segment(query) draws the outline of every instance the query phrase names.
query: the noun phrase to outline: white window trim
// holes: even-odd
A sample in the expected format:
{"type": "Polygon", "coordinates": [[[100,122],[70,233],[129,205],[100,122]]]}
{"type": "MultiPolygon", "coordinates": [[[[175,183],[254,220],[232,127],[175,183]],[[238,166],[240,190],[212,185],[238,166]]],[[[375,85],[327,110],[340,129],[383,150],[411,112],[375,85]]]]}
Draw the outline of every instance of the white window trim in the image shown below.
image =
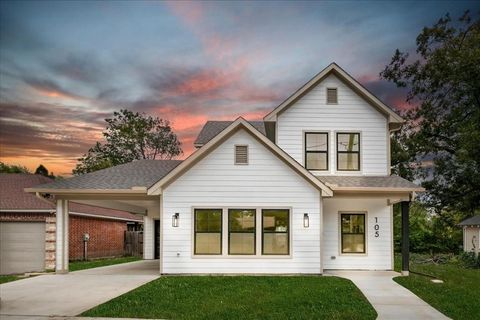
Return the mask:
{"type": "Polygon", "coordinates": [[[191,258],[194,259],[293,259],[293,231],[292,227],[294,211],[293,213],[293,207],[283,206],[256,206],[234,205],[225,206],[225,205],[200,205],[191,207],[191,258]],[[256,209],[256,237],[255,241],[256,245],[256,255],[228,255],[228,209],[256,209]],[[262,209],[282,209],[289,210],[289,255],[262,255],[262,226],[261,222],[262,214],[262,209]],[[222,209],[222,255],[197,255],[194,253],[195,249],[195,224],[195,209],[222,209]]]}
{"type": "Polygon", "coordinates": [[[362,130],[335,130],[333,133],[333,148],[334,155],[333,153],[334,173],[336,175],[363,175],[364,163],[363,159],[364,155],[363,140],[363,134],[362,130]],[[337,137],[337,133],[359,133],[360,166],[360,170],[355,171],[338,170],[337,152],[338,146],[337,137]]]}
{"type": "Polygon", "coordinates": [[[332,169],[331,156],[331,131],[327,130],[302,130],[302,163],[305,169],[306,167],[306,134],[311,133],[320,133],[327,134],[327,165],[328,169],[326,170],[314,170],[306,169],[310,172],[315,175],[327,174],[331,173],[332,169]]]}

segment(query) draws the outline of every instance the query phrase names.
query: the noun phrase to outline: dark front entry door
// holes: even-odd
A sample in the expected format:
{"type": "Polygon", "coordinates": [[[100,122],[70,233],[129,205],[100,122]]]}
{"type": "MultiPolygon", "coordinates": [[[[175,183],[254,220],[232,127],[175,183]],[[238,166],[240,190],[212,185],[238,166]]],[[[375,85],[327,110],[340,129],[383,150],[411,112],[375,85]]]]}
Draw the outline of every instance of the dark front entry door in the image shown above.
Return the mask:
{"type": "Polygon", "coordinates": [[[155,259],[159,259],[160,255],[160,222],[159,220],[155,220],[155,259]]]}

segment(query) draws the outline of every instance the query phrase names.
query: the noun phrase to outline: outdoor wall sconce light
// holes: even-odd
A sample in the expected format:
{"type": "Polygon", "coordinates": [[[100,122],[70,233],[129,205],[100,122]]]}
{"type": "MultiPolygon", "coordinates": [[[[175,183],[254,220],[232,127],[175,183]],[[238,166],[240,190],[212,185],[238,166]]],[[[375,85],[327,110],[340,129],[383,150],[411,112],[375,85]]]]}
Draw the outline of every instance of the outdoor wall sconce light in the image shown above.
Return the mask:
{"type": "Polygon", "coordinates": [[[179,213],[174,213],[176,214],[172,215],[172,227],[178,227],[179,225],[179,213]]]}
{"type": "Polygon", "coordinates": [[[309,217],[308,213],[304,213],[303,222],[304,228],[308,228],[309,226],[309,217]]]}

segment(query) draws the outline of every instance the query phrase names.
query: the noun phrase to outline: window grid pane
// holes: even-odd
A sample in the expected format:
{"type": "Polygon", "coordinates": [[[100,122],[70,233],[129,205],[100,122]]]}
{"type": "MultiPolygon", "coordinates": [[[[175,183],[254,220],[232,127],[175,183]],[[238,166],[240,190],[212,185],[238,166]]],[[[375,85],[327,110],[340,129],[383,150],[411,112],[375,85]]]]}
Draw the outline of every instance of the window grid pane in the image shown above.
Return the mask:
{"type": "Polygon", "coordinates": [[[264,209],[262,212],[262,255],[289,255],[289,209],[264,209]]]}
{"type": "Polygon", "coordinates": [[[342,253],[366,253],[365,242],[365,214],[341,214],[341,249],[342,253]]]}
{"type": "Polygon", "coordinates": [[[256,209],[229,209],[228,223],[229,233],[229,254],[234,255],[254,255],[256,252],[256,235],[256,209]]]}
{"type": "Polygon", "coordinates": [[[311,133],[306,132],[305,135],[305,168],[309,170],[328,170],[328,133],[319,133],[317,132],[311,133]]]}
{"type": "Polygon", "coordinates": [[[360,171],[360,133],[337,133],[337,170],[342,171],[360,171]]]}
{"type": "Polygon", "coordinates": [[[194,212],[195,217],[194,218],[195,222],[194,231],[195,232],[194,239],[194,254],[209,255],[222,255],[222,209],[195,209],[194,212]]]}

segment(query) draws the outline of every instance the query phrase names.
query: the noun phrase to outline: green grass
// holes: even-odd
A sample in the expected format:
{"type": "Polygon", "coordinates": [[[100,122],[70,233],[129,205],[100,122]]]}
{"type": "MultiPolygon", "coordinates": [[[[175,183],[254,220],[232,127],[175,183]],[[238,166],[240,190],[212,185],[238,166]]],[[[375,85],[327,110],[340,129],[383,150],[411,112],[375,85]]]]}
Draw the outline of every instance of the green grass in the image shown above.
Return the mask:
{"type": "Polygon", "coordinates": [[[84,261],[74,261],[69,263],[69,271],[75,271],[87,269],[100,267],[118,264],[135,261],[140,260],[140,258],[136,257],[121,257],[119,258],[115,258],[103,259],[84,261]]]}
{"type": "Polygon", "coordinates": [[[22,277],[14,275],[1,275],[0,278],[0,284],[1,284],[17,280],[22,279],[22,277]]]}
{"type": "Polygon", "coordinates": [[[173,319],[307,319],[376,319],[376,312],[356,286],[348,280],[335,277],[296,276],[292,277],[254,276],[170,276],[162,277],[123,295],[83,313],[82,316],[103,317],[129,317],[173,319]]]}
{"type": "Polygon", "coordinates": [[[431,278],[415,274],[411,272],[409,277],[400,277],[394,278],[395,281],[413,292],[432,306],[453,319],[472,319],[480,315],[480,269],[464,269],[459,263],[452,262],[444,264],[435,264],[431,263],[419,264],[411,264],[410,270],[432,275],[444,281],[443,285],[430,282],[431,278]]]}

